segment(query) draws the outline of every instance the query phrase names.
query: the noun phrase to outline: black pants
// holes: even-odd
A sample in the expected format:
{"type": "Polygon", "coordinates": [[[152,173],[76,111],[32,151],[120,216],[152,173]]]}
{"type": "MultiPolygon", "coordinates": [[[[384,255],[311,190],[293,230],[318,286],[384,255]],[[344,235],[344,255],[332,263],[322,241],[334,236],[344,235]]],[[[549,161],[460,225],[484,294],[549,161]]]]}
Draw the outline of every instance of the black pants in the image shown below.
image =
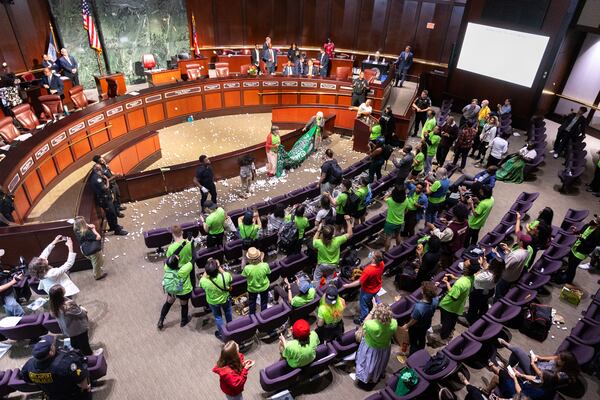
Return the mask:
{"type": "Polygon", "coordinates": [[[93,354],[92,350],[89,343],[88,330],[78,335],[70,337],[71,345],[74,349],[79,349],[84,356],[89,356],[93,354]]]}
{"type": "Polygon", "coordinates": [[[113,194],[114,199],[113,202],[115,206],[116,212],[120,211],[121,204],[120,191],[119,187],[116,183],[112,185],[111,184],[110,188],[113,194]]]}
{"type": "Polygon", "coordinates": [[[571,252],[569,254],[566,273],[565,274],[565,283],[567,283],[571,284],[573,281],[575,277],[577,271],[577,267],[578,267],[582,260],[578,258],[571,252]]]}
{"type": "Polygon", "coordinates": [[[440,337],[445,340],[445,339],[449,338],[456,325],[459,315],[454,313],[449,312],[441,308],[440,307],[441,315],[441,322],[440,337]]]}
{"type": "Polygon", "coordinates": [[[471,149],[471,155],[474,156],[476,151],[479,150],[480,145],[481,143],[479,135],[479,130],[478,133],[475,135],[473,143],[471,149]]]}
{"type": "Polygon", "coordinates": [[[596,165],[595,170],[594,177],[591,183],[590,184],[590,189],[594,192],[600,192],[600,167],[596,165]]]}
{"type": "Polygon", "coordinates": [[[316,328],[316,332],[319,338],[321,343],[331,341],[336,339],[342,336],[344,332],[344,324],[342,319],[340,322],[334,325],[325,325],[316,328]]]}
{"type": "Polygon", "coordinates": [[[359,106],[366,101],[366,95],[364,94],[359,94],[353,93],[352,96],[352,106],[359,106]]]}
{"type": "Polygon", "coordinates": [[[554,152],[559,154],[563,152],[567,144],[568,140],[569,132],[562,128],[558,128],[557,135],[554,144],[553,148],[554,152]]]}
{"type": "Polygon", "coordinates": [[[214,234],[216,235],[208,234],[207,237],[207,248],[209,248],[223,245],[224,233],[219,233],[221,234],[214,234]]]}
{"type": "Polygon", "coordinates": [[[414,326],[409,327],[408,331],[409,335],[409,340],[410,348],[409,355],[411,355],[417,351],[425,348],[426,344],[426,336],[428,328],[422,328],[418,327],[414,326]]]}
{"type": "Polygon", "coordinates": [[[480,229],[473,229],[469,227],[465,241],[465,243],[464,247],[466,248],[470,245],[476,245],[478,242],[479,235],[480,231],[480,229]]]}
{"type": "Polygon", "coordinates": [[[78,86],[79,84],[78,74],[77,73],[73,73],[75,74],[65,71],[63,71],[63,75],[69,78],[72,82],[73,86],[78,86]]]}
{"type": "Polygon", "coordinates": [[[382,173],[381,170],[385,162],[384,160],[372,160],[369,165],[368,175],[369,179],[369,182],[371,183],[373,182],[375,175],[379,181],[382,177],[382,173]]]}
{"type": "Polygon", "coordinates": [[[469,308],[466,317],[467,321],[472,324],[485,314],[489,308],[489,300],[492,296],[494,292],[491,290],[486,292],[486,291],[479,289],[473,289],[469,296],[469,308]]]}
{"type": "Polygon", "coordinates": [[[260,293],[256,293],[248,292],[248,296],[249,314],[255,314],[256,312],[257,297],[260,295],[260,311],[267,309],[269,296],[268,295],[269,289],[268,289],[260,293]]]}
{"type": "Polygon", "coordinates": [[[424,125],[427,119],[427,113],[425,112],[415,112],[415,116],[414,129],[413,136],[417,136],[418,132],[420,128],[420,125],[424,125]]]}
{"type": "Polygon", "coordinates": [[[470,384],[466,386],[467,394],[465,398],[465,400],[487,400],[488,397],[483,395],[481,391],[481,390],[474,386],[470,384]]]}
{"type": "Polygon", "coordinates": [[[415,227],[417,223],[417,210],[408,210],[405,214],[405,222],[404,229],[402,233],[402,236],[409,237],[414,235],[415,233],[415,227]]]}
{"type": "Polygon", "coordinates": [[[116,210],[114,202],[110,201],[109,202],[105,202],[101,204],[102,209],[103,208],[109,227],[111,231],[119,232],[121,230],[121,226],[118,223],[118,216],[117,218],[118,211],[116,210]]]}
{"type": "Polygon", "coordinates": [[[487,165],[486,163],[486,168],[493,165],[494,166],[498,166],[501,160],[492,156],[493,155],[489,155],[488,158],[487,165]]]}
{"type": "Polygon", "coordinates": [[[461,160],[460,169],[464,169],[466,166],[467,159],[470,148],[460,148],[459,149],[455,149],[455,152],[453,162],[454,166],[458,164],[459,157],[461,160]]]}
{"type": "Polygon", "coordinates": [[[478,155],[475,157],[481,160],[482,160],[486,157],[485,156],[489,143],[487,142],[481,141],[478,146],[478,155]]]}
{"type": "Polygon", "coordinates": [[[439,166],[443,167],[448,154],[450,149],[449,146],[444,146],[440,145],[437,150],[436,155],[436,159],[438,163],[439,166]]]}
{"type": "Polygon", "coordinates": [[[213,182],[212,186],[205,186],[203,187],[209,191],[207,192],[201,191],[201,211],[205,210],[204,209],[205,201],[206,203],[209,193],[211,197],[211,201],[216,204],[217,204],[217,196],[216,187],[213,182]]]}

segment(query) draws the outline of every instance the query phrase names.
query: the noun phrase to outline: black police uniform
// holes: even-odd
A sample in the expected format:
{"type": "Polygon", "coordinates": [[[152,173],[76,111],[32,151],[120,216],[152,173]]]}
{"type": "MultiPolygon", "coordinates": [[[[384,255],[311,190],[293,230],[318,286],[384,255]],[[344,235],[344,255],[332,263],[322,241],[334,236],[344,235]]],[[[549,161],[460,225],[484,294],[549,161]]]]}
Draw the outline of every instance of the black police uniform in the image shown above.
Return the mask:
{"type": "Polygon", "coordinates": [[[29,359],[21,370],[21,376],[24,381],[38,385],[44,393],[48,396],[48,400],[88,400],[92,399],[92,395],[91,391],[84,391],[78,386],[82,381],[90,379],[85,358],[75,351],[67,351],[63,349],[58,349],[55,357],[47,359],[41,360],[34,358],[29,359]]]}
{"type": "MultiPolygon", "coordinates": [[[[115,208],[117,212],[120,211],[121,205],[120,194],[120,190],[118,184],[114,181],[110,181],[110,189],[112,192],[114,196],[113,196],[115,208]]],[[[108,165],[102,165],[102,171],[105,176],[110,179],[114,176],[108,165]]]]}
{"type": "MultiPolygon", "coordinates": [[[[14,222],[14,219],[11,213],[15,210],[13,196],[0,191],[0,212],[9,222],[14,222]]],[[[0,227],[8,225],[0,221],[0,227]]]]}
{"type": "Polygon", "coordinates": [[[200,165],[196,171],[196,178],[200,185],[202,185],[208,192],[204,193],[201,189],[201,210],[204,210],[204,205],[208,197],[208,194],[210,194],[212,203],[217,204],[217,197],[216,186],[214,180],[214,175],[212,169],[209,165],[200,165]]]}
{"type": "Polygon", "coordinates": [[[366,96],[368,89],[368,82],[363,78],[358,78],[353,81],[352,98],[352,106],[359,106],[366,101],[366,96]]]}
{"type": "Polygon", "coordinates": [[[92,186],[98,206],[104,209],[108,224],[111,230],[118,232],[122,229],[118,223],[117,212],[113,199],[112,193],[106,185],[104,177],[93,172],[90,177],[90,183],[92,186]]]}

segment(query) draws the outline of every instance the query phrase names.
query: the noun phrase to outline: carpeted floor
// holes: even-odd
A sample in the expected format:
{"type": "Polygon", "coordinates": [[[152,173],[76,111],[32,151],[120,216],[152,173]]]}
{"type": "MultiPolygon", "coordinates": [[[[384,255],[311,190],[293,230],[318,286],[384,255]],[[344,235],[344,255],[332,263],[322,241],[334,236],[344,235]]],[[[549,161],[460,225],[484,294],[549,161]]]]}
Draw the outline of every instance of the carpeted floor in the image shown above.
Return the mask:
{"type": "MultiPolygon", "coordinates": [[[[126,237],[107,236],[105,246],[107,278],[98,282],[93,280],[91,271],[75,273],[71,276],[82,291],[77,301],[88,310],[92,323],[91,340],[93,346],[104,346],[109,366],[108,374],[94,394],[94,399],[222,399],[217,377],[211,370],[219,355],[219,343],[213,335],[215,325],[211,315],[197,315],[185,328],[179,328],[179,307],[175,305],[168,316],[165,330],[159,333],[155,327],[164,297],[161,290],[162,262],[149,257],[141,236],[141,231],[196,219],[198,215],[198,193],[195,189],[162,197],[127,205],[126,218],[121,222],[132,234],[126,237]]],[[[555,212],[555,222],[559,224],[568,208],[587,209],[595,213],[600,209],[598,199],[585,191],[569,196],[559,194],[554,188],[558,181],[559,160],[548,158],[535,180],[518,185],[499,182],[494,192],[496,203],[484,229],[493,228],[521,191],[542,193],[530,212],[533,217],[545,206],[551,206],[555,212]]],[[[245,201],[237,197],[238,179],[218,183],[219,196],[226,209],[231,210],[278,195],[317,180],[322,157],[320,153],[310,157],[303,165],[282,179],[267,180],[260,174],[255,194],[245,201]]],[[[543,343],[536,342],[511,329],[512,341],[539,354],[551,354],[577,321],[580,313],[590,303],[588,294],[596,292],[598,277],[580,269],[575,281],[587,292],[584,300],[577,308],[558,299],[560,287],[550,286],[549,295],[540,298],[541,303],[550,304],[566,319],[565,329],[553,327],[549,338],[543,343]]],[[[348,373],[338,369],[332,369],[332,375],[306,386],[297,399],[362,399],[369,394],[355,387],[348,373]]],[[[256,365],[250,372],[244,395],[248,400],[264,398],[259,383],[259,370],[279,359],[277,344],[257,341],[247,353],[247,358],[256,360],[256,365]]],[[[351,150],[351,141],[334,135],[324,146],[333,148],[343,169],[364,156],[351,150]]],[[[17,343],[0,360],[0,370],[21,366],[32,352],[24,343],[17,343]]],[[[587,399],[600,398],[599,380],[586,377],[587,399]]],[[[359,305],[352,301],[345,312],[345,330],[353,328],[352,318],[359,305]]],[[[470,370],[472,384],[482,386],[482,377],[489,379],[491,374],[485,370],[470,370]]],[[[388,293],[382,298],[390,304],[398,294],[391,279],[386,279],[384,286],[388,293]]],[[[393,356],[398,349],[395,345],[387,371],[388,376],[403,365],[393,356]]],[[[588,155],[600,150],[600,141],[588,138],[588,155]]],[[[512,137],[510,151],[516,151],[523,142],[523,137],[512,137]]],[[[555,137],[556,125],[548,122],[550,142],[555,137]]],[[[370,214],[380,212],[383,206],[378,202],[369,210],[370,214]]],[[[591,158],[584,182],[592,178],[591,158]]],[[[476,172],[470,159],[466,173],[476,172]]],[[[464,389],[456,393],[460,399],[464,397],[464,389]]],[[[385,384],[381,381],[374,390],[379,390],[385,384]]],[[[455,335],[466,329],[459,325],[455,335]]],[[[439,315],[435,314],[434,325],[439,323],[439,315]]],[[[366,247],[360,254],[366,257],[366,247]]],[[[368,243],[376,248],[378,243],[368,243]]]]}

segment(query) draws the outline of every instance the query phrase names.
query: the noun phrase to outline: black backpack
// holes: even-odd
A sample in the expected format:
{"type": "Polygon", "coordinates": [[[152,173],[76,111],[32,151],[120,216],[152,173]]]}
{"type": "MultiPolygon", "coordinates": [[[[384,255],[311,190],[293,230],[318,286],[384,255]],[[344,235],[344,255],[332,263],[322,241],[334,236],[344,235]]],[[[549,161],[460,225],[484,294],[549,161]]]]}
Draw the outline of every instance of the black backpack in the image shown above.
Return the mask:
{"type": "Polygon", "coordinates": [[[353,217],[356,217],[358,212],[358,208],[360,204],[361,200],[359,196],[353,191],[349,190],[351,191],[345,192],[347,195],[347,199],[344,208],[344,213],[353,217]]]}
{"type": "Polygon", "coordinates": [[[326,215],[322,220],[326,225],[334,225],[336,220],[336,218],[333,211],[333,208],[330,208],[326,215]]]}
{"type": "Polygon", "coordinates": [[[552,307],[536,303],[532,303],[526,311],[525,316],[520,328],[521,332],[529,337],[537,340],[543,342],[547,337],[552,324],[552,307]]]}
{"type": "Polygon", "coordinates": [[[343,176],[343,171],[342,169],[337,162],[338,161],[333,160],[331,163],[331,167],[329,170],[329,183],[333,184],[334,185],[338,185],[342,182],[343,176]]]}
{"type": "Polygon", "coordinates": [[[281,226],[279,232],[277,245],[280,252],[284,254],[288,254],[288,251],[294,249],[299,239],[299,232],[295,223],[294,218],[292,218],[290,222],[288,222],[281,226]]]}

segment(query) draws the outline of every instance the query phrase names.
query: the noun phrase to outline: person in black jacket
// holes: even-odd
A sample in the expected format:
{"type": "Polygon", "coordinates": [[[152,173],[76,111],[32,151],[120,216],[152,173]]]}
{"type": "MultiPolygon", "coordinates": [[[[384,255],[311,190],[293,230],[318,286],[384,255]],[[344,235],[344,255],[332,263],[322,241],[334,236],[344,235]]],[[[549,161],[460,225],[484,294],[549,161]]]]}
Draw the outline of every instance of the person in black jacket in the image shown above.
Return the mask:
{"type": "Polygon", "coordinates": [[[48,68],[44,68],[43,73],[45,74],[42,78],[42,83],[43,87],[47,89],[50,94],[54,94],[58,95],[62,97],[64,94],[64,85],[60,77],[54,74],[52,70],[48,68]]]}
{"type": "Polygon", "coordinates": [[[550,151],[555,159],[559,157],[564,151],[570,142],[585,135],[585,131],[587,124],[586,118],[582,115],[588,111],[587,108],[582,106],[576,113],[572,112],[565,118],[563,124],[559,127],[553,149],[550,151]]]}
{"type": "Polygon", "coordinates": [[[210,193],[212,203],[217,204],[217,195],[216,186],[214,180],[214,175],[211,167],[209,158],[205,155],[201,155],[199,158],[200,164],[197,169],[195,177],[193,179],[194,184],[200,189],[201,195],[201,199],[200,203],[201,207],[201,212],[205,213],[205,204],[210,193]]]}
{"type": "Polygon", "coordinates": [[[383,136],[386,144],[394,146],[399,146],[399,141],[394,137],[395,127],[395,119],[391,106],[387,105],[384,110],[378,122],[381,127],[383,136]]]}
{"type": "MultiPolygon", "coordinates": [[[[575,277],[576,272],[579,265],[596,247],[600,246],[600,217],[596,214],[593,220],[588,223],[579,231],[579,235],[577,240],[574,244],[569,255],[567,269],[564,275],[563,279],[558,279],[563,283],[572,283],[575,277]]],[[[574,233],[577,230],[572,229],[574,233]]]]}

